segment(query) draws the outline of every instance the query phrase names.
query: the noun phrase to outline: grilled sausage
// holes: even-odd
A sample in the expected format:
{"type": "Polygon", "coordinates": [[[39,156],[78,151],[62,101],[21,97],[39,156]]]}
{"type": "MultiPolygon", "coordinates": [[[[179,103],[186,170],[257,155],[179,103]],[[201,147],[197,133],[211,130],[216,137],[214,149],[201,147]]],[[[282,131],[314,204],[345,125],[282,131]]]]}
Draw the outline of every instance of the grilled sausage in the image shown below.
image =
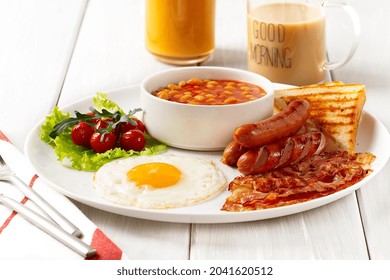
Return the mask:
{"type": "Polygon", "coordinates": [[[291,165],[304,160],[313,155],[321,153],[325,149],[326,143],[326,138],[324,134],[318,131],[316,132],[311,132],[295,135],[278,141],[272,144],[265,145],[257,148],[251,149],[240,156],[237,162],[237,166],[240,173],[244,175],[251,175],[263,173],[275,169],[291,165]]]}
{"type": "Polygon", "coordinates": [[[242,146],[235,141],[232,141],[226,146],[223,152],[222,159],[221,158],[222,163],[223,163],[230,166],[236,166],[237,162],[241,155],[248,151],[248,148],[246,148],[242,146]]]}
{"type": "MultiPolygon", "coordinates": [[[[223,153],[221,161],[225,164],[231,166],[237,166],[237,162],[241,155],[242,155],[251,148],[242,147],[237,141],[234,140],[227,145],[224,150],[223,153]]],[[[316,131],[320,131],[316,125],[308,120],[297,133],[298,134],[299,134],[316,131]]]]}
{"type": "Polygon", "coordinates": [[[245,124],[237,128],[234,133],[233,137],[241,146],[249,148],[257,147],[269,144],[293,135],[304,125],[310,114],[310,104],[305,100],[295,100],[290,102],[286,108],[280,112],[264,120],[257,122],[258,123],[245,124]]]}

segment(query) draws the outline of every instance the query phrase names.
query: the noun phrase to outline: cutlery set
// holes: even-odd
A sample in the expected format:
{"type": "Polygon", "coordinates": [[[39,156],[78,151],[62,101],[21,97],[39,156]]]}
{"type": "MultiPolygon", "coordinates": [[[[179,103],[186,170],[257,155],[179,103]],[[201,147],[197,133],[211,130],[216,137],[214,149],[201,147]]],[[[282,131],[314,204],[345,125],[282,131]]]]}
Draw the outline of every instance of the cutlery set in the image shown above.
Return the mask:
{"type": "Polygon", "coordinates": [[[96,250],[81,240],[83,234],[75,225],[66,218],[51,205],[32,188],[30,187],[13,172],[0,154],[0,181],[8,182],[16,186],[23,194],[37,205],[43,212],[47,214],[49,218],[47,218],[37,212],[32,210],[21,203],[0,193],[0,204],[1,204],[18,213],[28,221],[43,231],[59,241],[72,250],[85,258],[93,258],[96,254],[96,250]]]}

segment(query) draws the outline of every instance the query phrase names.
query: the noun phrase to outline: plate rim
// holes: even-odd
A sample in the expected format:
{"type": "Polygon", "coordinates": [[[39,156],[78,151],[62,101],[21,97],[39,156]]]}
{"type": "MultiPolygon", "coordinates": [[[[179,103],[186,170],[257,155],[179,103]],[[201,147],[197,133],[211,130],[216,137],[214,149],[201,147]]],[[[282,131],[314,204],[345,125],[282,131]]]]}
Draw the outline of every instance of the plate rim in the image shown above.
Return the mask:
{"type": "MultiPolygon", "coordinates": [[[[41,179],[47,184],[60,193],[79,202],[97,209],[103,210],[112,213],[142,219],[166,222],[185,223],[204,223],[211,224],[244,222],[262,220],[295,214],[320,207],[336,201],[348,195],[357,190],[363,185],[367,183],[379,173],[388,161],[390,156],[390,150],[386,153],[381,165],[374,169],[372,173],[361,181],[343,190],[327,196],[292,205],[260,210],[239,212],[226,212],[220,210],[214,214],[206,213],[197,213],[177,212],[171,209],[163,210],[156,210],[142,209],[134,207],[117,205],[107,200],[105,203],[93,201],[71,192],[54,183],[41,172],[36,166],[30,152],[30,146],[45,119],[41,119],[29,132],[24,143],[24,153],[28,161],[34,168],[41,179]]],[[[110,90],[104,92],[109,96],[118,94],[123,91],[136,91],[140,92],[140,85],[132,85],[110,90]]],[[[384,125],[371,114],[363,110],[362,117],[369,117],[379,126],[382,132],[386,131],[386,135],[390,140],[390,134],[384,125]]],[[[91,100],[95,95],[90,95],[60,107],[60,109],[74,107],[83,102],[91,100]]],[[[290,87],[294,86],[274,83],[275,89],[290,87]]],[[[190,209],[192,206],[183,208],[190,209]]]]}

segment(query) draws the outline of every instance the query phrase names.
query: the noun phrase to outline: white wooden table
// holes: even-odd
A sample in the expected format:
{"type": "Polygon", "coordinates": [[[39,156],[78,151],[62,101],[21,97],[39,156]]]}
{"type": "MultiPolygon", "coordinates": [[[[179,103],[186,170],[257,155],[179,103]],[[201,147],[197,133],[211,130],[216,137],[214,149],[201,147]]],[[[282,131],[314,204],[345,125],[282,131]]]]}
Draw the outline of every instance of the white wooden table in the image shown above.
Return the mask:
{"type": "MultiPolygon", "coordinates": [[[[97,91],[106,91],[140,83],[147,74],[174,67],[157,62],[144,48],[144,0],[0,0],[0,128],[21,151],[26,135],[56,104],[63,106],[83,97],[92,95],[97,91]]],[[[178,224],[143,220],[109,213],[75,202],[78,207],[112,239],[132,259],[343,259],[390,259],[390,164],[388,163],[379,175],[358,191],[326,206],[298,214],[266,220],[231,224],[178,224]]],[[[362,83],[366,85],[368,98],[365,108],[390,129],[389,105],[390,106],[390,38],[388,34],[390,1],[349,0],[349,4],[359,11],[362,27],[362,38],[356,54],[349,64],[332,73],[333,79],[351,83],[362,83]]],[[[244,0],[217,0],[216,33],[216,50],[211,59],[203,65],[225,66],[246,69],[246,4],[244,0]]],[[[343,43],[335,36],[330,36],[329,51],[331,58],[343,54],[343,43]]]]}

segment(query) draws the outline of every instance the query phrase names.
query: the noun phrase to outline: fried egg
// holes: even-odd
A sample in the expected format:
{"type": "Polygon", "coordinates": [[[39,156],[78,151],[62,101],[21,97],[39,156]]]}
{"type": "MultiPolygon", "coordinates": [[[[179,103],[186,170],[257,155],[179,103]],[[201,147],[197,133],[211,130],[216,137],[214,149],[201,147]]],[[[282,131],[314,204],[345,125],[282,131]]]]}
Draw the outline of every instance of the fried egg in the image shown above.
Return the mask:
{"type": "Polygon", "coordinates": [[[155,156],[147,156],[131,157],[114,161],[104,165],[93,175],[93,188],[104,198],[120,205],[131,206],[147,209],[164,209],[188,206],[194,204],[207,200],[214,196],[226,187],[226,179],[224,175],[216,166],[212,160],[191,157],[187,157],[172,155],[159,155],[155,156]]]}

